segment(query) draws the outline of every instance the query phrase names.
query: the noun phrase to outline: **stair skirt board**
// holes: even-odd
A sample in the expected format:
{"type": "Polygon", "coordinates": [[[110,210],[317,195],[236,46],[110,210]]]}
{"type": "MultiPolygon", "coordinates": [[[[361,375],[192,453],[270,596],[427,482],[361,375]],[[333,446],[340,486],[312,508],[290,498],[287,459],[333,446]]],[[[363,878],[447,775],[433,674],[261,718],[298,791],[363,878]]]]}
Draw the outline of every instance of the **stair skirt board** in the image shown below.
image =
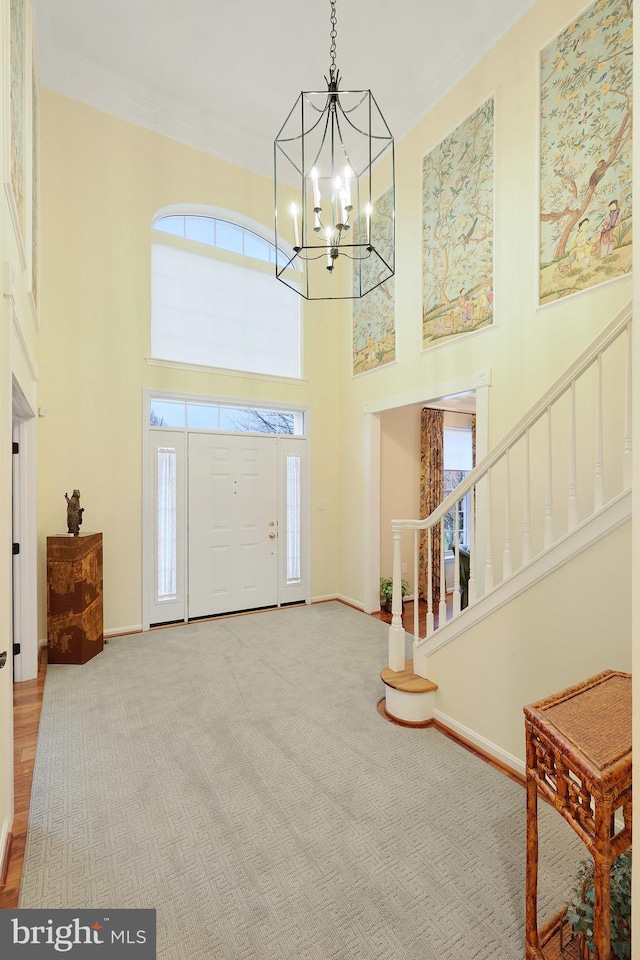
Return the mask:
{"type": "Polygon", "coordinates": [[[432,635],[414,642],[414,656],[428,656],[453,640],[460,633],[481,621],[543,579],[556,569],[565,564],[628,521],[631,515],[631,490],[627,489],[615,497],[596,513],[587,518],[545,550],[462,611],[458,617],[449,621],[432,635]]]}

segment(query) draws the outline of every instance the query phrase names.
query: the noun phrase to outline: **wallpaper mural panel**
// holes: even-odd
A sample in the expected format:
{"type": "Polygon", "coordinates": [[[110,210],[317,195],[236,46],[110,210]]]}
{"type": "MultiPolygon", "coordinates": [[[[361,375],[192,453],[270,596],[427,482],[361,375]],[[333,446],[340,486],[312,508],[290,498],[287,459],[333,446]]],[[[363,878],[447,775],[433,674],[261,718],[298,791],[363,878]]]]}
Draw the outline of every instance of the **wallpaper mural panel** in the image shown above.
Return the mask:
{"type": "Polygon", "coordinates": [[[25,7],[24,0],[10,0],[10,93],[11,141],[11,185],[18,220],[23,238],[25,231],[25,54],[25,7]]]}
{"type": "Polygon", "coordinates": [[[443,339],[489,326],[493,321],[494,148],[494,97],[488,100],[424,158],[423,165],[423,348],[443,339]]]}
{"type": "Polygon", "coordinates": [[[597,0],[541,52],[540,181],[541,222],[540,229],[540,304],[551,302],[630,272],[632,257],[632,139],[632,0],[597,0]]]}
{"type": "MultiPolygon", "coordinates": [[[[391,277],[364,297],[353,301],[353,329],[352,346],[354,375],[374,369],[394,361],[396,357],[395,309],[395,278],[391,277]]],[[[372,221],[372,241],[384,257],[386,250],[391,248],[394,232],[392,194],[390,189],[378,199],[375,205],[377,215],[372,221]]],[[[376,260],[362,262],[363,283],[375,282],[375,277],[370,277],[369,272],[378,268],[376,260]]],[[[360,226],[363,233],[365,229],[364,221],[360,226]]]]}

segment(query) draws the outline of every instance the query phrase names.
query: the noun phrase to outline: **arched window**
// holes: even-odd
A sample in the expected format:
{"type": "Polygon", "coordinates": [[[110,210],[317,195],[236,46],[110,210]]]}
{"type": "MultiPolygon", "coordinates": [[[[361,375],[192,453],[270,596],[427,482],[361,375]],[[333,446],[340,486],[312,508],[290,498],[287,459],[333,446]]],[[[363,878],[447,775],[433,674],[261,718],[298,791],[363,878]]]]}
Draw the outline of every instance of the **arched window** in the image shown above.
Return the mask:
{"type": "Polygon", "coordinates": [[[275,280],[273,266],[278,255],[275,245],[255,229],[244,224],[240,216],[236,219],[198,213],[161,213],[153,223],[152,260],[152,300],[151,349],[153,358],[247,372],[297,378],[301,376],[301,324],[300,299],[275,280]]]}

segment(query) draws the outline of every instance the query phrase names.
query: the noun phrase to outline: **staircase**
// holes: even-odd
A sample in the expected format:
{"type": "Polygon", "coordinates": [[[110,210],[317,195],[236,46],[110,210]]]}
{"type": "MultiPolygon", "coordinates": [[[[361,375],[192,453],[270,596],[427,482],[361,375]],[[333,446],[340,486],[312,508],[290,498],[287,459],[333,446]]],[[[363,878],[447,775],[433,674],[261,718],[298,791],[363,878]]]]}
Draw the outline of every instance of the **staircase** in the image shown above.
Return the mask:
{"type": "Polygon", "coordinates": [[[624,523],[631,514],[631,305],[613,320],[574,363],[429,517],[421,520],[397,520],[392,523],[394,543],[392,623],[389,629],[389,664],[382,675],[388,694],[384,709],[390,718],[416,725],[429,723],[437,703],[437,686],[428,680],[429,657],[530,589],[624,523]],[[426,635],[419,636],[418,603],[414,603],[413,662],[405,660],[405,632],[402,622],[401,572],[403,560],[401,542],[404,530],[413,530],[413,565],[417,572],[420,552],[426,552],[428,569],[426,635]],[[465,496],[470,496],[468,606],[462,610],[459,554],[458,505],[465,496]],[[454,511],[454,579],[452,616],[447,622],[444,569],[445,539],[444,518],[454,511]],[[436,536],[440,538],[440,597],[432,596],[432,552],[436,536]],[[434,628],[434,603],[438,604],[438,629],[434,628]]]}

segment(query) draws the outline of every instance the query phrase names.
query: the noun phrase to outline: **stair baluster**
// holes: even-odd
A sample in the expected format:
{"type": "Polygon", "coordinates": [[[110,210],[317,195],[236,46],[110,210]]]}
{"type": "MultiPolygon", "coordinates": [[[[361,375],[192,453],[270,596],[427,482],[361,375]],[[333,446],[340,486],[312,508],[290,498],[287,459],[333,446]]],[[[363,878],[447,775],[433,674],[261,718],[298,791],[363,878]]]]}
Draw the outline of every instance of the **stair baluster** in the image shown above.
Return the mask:
{"type": "Polygon", "coordinates": [[[597,379],[596,383],[595,454],[594,499],[594,510],[598,510],[603,506],[604,500],[603,469],[603,406],[602,383],[602,353],[599,353],[597,359],[597,379]]]}
{"type": "Polygon", "coordinates": [[[577,524],[578,520],[577,511],[577,476],[576,453],[576,431],[575,380],[571,382],[570,395],[570,412],[569,435],[569,472],[568,495],[568,531],[572,530],[577,524]]]}
{"type": "Polygon", "coordinates": [[[524,487],[523,510],[523,526],[522,555],[523,565],[529,562],[531,558],[531,542],[530,535],[531,513],[531,491],[530,468],[530,432],[527,428],[524,438],[524,487]]]}
{"type": "Polygon", "coordinates": [[[511,551],[511,495],[510,470],[509,449],[505,453],[506,486],[505,495],[504,545],[503,558],[503,580],[510,576],[512,572],[511,551]]]}
{"type": "Polygon", "coordinates": [[[552,436],[551,407],[550,404],[547,408],[547,475],[545,505],[544,536],[544,545],[545,549],[549,548],[552,544],[554,539],[553,528],[553,482],[552,459],[552,436]]]}

